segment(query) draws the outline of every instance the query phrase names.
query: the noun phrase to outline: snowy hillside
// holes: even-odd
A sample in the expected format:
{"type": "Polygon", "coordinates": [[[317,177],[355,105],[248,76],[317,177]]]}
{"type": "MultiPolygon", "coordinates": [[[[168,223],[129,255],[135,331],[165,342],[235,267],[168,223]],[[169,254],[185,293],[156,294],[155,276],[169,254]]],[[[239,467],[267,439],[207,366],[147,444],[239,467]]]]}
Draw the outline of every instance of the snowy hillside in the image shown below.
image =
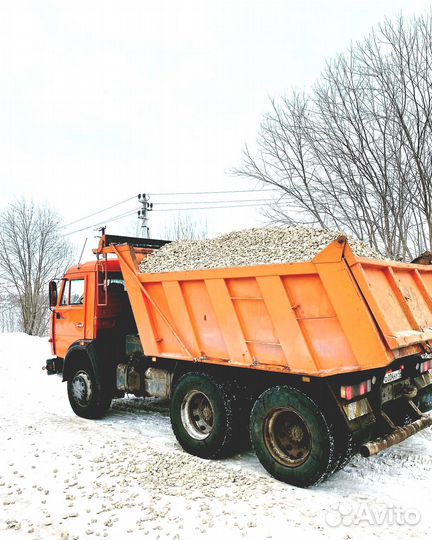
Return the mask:
{"type": "Polygon", "coordinates": [[[425,538],[431,529],[430,494],[432,479],[432,430],[426,431],[370,460],[355,458],[352,464],[320,486],[306,490],[285,485],[269,477],[251,452],[225,461],[208,462],[191,456],[181,450],[171,432],[167,403],[150,400],[117,400],[103,421],[91,421],[76,417],[68,405],[65,386],[57,376],[49,377],[40,369],[50,354],[48,341],[20,334],[1,334],[0,339],[0,420],[2,443],[0,449],[0,539],[82,539],[99,537],[117,540],[151,538],[161,539],[220,538],[223,534],[227,539],[304,538],[364,539],[376,536],[382,538],[425,538]]]}

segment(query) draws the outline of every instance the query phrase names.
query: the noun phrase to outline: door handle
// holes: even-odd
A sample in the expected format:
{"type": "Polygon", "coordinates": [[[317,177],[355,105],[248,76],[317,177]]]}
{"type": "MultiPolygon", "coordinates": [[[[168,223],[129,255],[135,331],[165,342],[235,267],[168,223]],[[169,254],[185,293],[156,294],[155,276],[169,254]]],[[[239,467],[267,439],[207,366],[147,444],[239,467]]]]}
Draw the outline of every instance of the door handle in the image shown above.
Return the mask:
{"type": "Polygon", "coordinates": [[[76,327],[81,328],[85,327],[84,326],[83,323],[79,322],[81,323],[76,323],[76,327]]]}
{"type": "Polygon", "coordinates": [[[62,313],[56,312],[55,315],[56,319],[64,319],[64,317],[60,314],[62,313]]]}

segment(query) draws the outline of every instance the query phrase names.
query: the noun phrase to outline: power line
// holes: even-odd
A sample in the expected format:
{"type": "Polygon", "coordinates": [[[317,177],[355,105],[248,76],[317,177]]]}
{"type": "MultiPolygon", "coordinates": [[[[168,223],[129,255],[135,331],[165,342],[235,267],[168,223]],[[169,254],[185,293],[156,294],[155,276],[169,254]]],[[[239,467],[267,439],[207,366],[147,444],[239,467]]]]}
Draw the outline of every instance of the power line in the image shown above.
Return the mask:
{"type": "MultiPolygon", "coordinates": [[[[208,191],[184,192],[152,193],[148,195],[152,196],[168,196],[191,195],[205,195],[220,194],[243,193],[257,193],[273,191],[278,191],[278,188],[264,188],[260,190],[249,189],[245,190],[208,191]]],[[[137,196],[133,196],[107,207],[82,217],[76,219],[62,226],[62,228],[65,228],[102,213],[134,199],[137,196]]],[[[201,202],[201,201],[186,202],[176,201],[176,204],[196,204],[201,202]]],[[[203,204],[210,204],[212,201],[202,201],[203,204]]],[[[167,202],[159,202],[156,204],[170,204],[167,202]]],[[[226,201],[214,201],[216,203],[224,202],[226,201]]],[[[240,201],[232,201],[234,202],[241,202],[240,201]]]]}
{"type": "Polygon", "coordinates": [[[83,217],[77,219],[62,226],[64,228],[94,216],[99,214],[107,210],[111,209],[127,202],[131,200],[136,198],[136,196],[134,196],[114,204],[110,206],[83,217]]]}
{"type": "MultiPolygon", "coordinates": [[[[173,202],[167,201],[154,202],[154,206],[165,205],[173,206],[186,204],[199,205],[212,205],[210,206],[202,206],[163,208],[153,208],[153,211],[169,211],[174,212],[179,211],[202,210],[233,208],[239,208],[256,207],[264,205],[273,200],[271,199],[238,199],[234,200],[198,201],[200,200],[191,201],[177,201],[173,202]]],[[[94,228],[102,224],[111,222],[131,216],[136,213],[139,209],[133,209],[118,215],[106,218],[98,222],[64,234],[64,236],[68,236],[90,229],[94,228]]],[[[258,190],[228,190],[226,191],[179,192],[151,194],[157,196],[174,195],[196,195],[242,193],[256,193],[258,190]]],[[[63,226],[66,227],[99,214],[105,211],[118,206],[136,198],[134,196],[103,209],[73,221],[63,226]]],[[[266,188],[258,191],[260,192],[277,191],[277,188],[266,188]]]]}
{"type": "MultiPolygon", "coordinates": [[[[153,211],[159,212],[168,211],[172,212],[181,211],[200,210],[221,209],[257,207],[267,204],[267,201],[263,200],[254,204],[249,204],[233,205],[233,204],[217,206],[190,207],[170,208],[153,208],[153,211]]],[[[71,232],[64,234],[64,236],[68,236],[90,229],[97,227],[103,223],[107,223],[119,220],[133,215],[139,210],[135,209],[110,218],[108,218],[93,224],[71,232]]]]}
{"type": "Polygon", "coordinates": [[[164,209],[153,208],[153,211],[170,211],[174,212],[175,211],[198,210],[214,209],[233,208],[237,208],[254,207],[261,206],[267,204],[264,200],[255,204],[234,205],[216,206],[197,207],[181,208],[162,208],[164,209]]]}
{"type": "Polygon", "coordinates": [[[259,190],[255,189],[241,190],[214,191],[208,191],[186,192],[180,192],[158,193],[149,193],[150,196],[158,196],[181,195],[198,195],[215,194],[238,193],[245,193],[271,191],[278,191],[278,188],[265,188],[259,190]]]}
{"type": "Polygon", "coordinates": [[[138,209],[137,208],[129,211],[119,215],[108,218],[105,219],[96,223],[68,233],[67,233],[62,236],[67,236],[71,235],[90,229],[94,228],[102,224],[103,223],[116,221],[125,217],[127,217],[137,213],[138,209]]]}
{"type": "Polygon", "coordinates": [[[271,202],[273,199],[237,199],[235,200],[227,200],[205,201],[181,201],[171,202],[167,201],[161,202],[154,202],[153,204],[156,206],[162,205],[195,204],[213,204],[230,203],[265,202],[271,202]]]}

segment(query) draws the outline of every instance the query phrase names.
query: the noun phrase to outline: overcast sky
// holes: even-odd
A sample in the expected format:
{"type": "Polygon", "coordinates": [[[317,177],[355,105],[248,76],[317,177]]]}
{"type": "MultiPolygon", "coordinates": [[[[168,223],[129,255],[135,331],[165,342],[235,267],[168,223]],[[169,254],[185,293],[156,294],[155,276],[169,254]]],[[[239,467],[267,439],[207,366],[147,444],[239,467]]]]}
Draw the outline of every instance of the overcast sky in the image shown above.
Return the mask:
{"type": "MultiPolygon", "coordinates": [[[[268,96],[277,96],[293,87],[308,88],[318,76],[326,60],[367,34],[385,16],[394,17],[401,11],[408,16],[428,10],[431,2],[419,0],[238,1],[162,1],[36,1],[4,0],[0,2],[0,207],[21,194],[40,202],[47,201],[62,214],[66,223],[143,192],[212,191],[254,188],[253,183],[230,176],[229,169],[239,164],[245,142],[254,142],[262,114],[268,109],[268,96]]],[[[257,207],[238,209],[212,210],[189,214],[206,216],[210,235],[258,224],[263,220],[257,207]]],[[[266,198],[265,193],[197,197],[151,197],[155,204],[150,223],[152,236],[161,236],[171,214],[159,202],[182,201],[266,198]]],[[[72,231],[138,207],[134,199],[109,211],[64,229],[72,231]]],[[[113,222],[107,231],[133,234],[136,220],[131,217],[113,222]]],[[[78,245],[95,234],[90,230],[70,236],[78,245]]]]}

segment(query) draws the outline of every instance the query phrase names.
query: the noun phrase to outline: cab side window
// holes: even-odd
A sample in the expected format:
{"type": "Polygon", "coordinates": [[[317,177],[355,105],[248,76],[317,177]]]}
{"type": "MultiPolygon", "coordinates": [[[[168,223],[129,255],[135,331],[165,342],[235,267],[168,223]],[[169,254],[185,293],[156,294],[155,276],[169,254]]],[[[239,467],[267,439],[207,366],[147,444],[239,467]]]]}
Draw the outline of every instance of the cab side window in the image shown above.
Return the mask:
{"type": "Polygon", "coordinates": [[[64,286],[61,300],[60,305],[68,305],[69,303],[70,283],[68,280],[66,280],[64,286]]]}
{"type": "Polygon", "coordinates": [[[73,280],[67,280],[65,283],[61,300],[60,305],[82,305],[84,302],[84,279],[77,279],[73,280]]]}
{"type": "Polygon", "coordinates": [[[70,280],[70,305],[79,305],[84,303],[84,279],[79,279],[75,280],[70,280]]]}

